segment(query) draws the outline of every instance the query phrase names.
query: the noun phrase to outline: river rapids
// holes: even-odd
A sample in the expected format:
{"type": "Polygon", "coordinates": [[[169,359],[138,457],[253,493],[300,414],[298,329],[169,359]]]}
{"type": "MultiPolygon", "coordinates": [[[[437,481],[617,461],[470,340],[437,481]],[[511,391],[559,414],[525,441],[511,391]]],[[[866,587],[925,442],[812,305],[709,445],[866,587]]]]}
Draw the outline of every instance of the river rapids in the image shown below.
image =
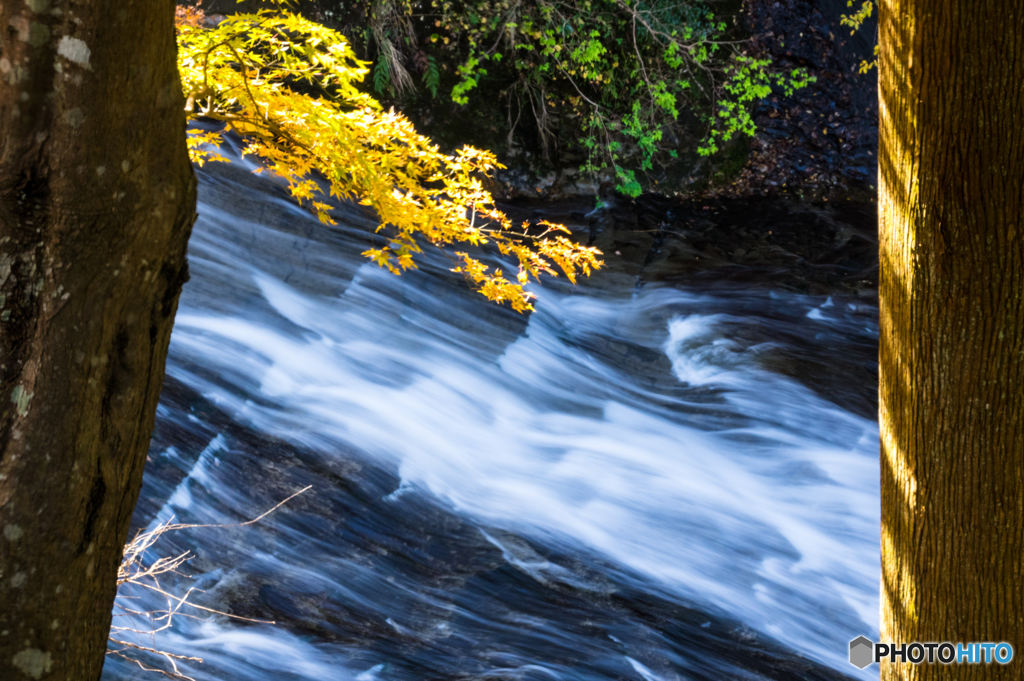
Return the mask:
{"type": "MultiPolygon", "coordinates": [[[[197,554],[161,587],[234,618],[184,606],[157,635],[120,633],[122,639],[204,661],[178,661],[181,672],[199,681],[390,681],[532,679],[637,681],[873,678],[847,663],[848,642],[860,634],[877,637],[879,560],[878,427],[847,404],[876,388],[832,376],[810,383],[799,378],[806,353],[872,364],[877,342],[877,309],[854,298],[800,295],[753,284],[622,286],[612,272],[575,287],[553,280],[536,287],[536,313],[517,315],[471,293],[441,252],[428,253],[421,269],[395,278],[359,255],[374,244],[373,222],[353,208],[327,228],[290,202],[276,183],[249,175],[244,160],[200,170],[200,214],[190,245],[191,278],[181,297],[136,526],[150,528],[173,517],[183,523],[230,526],[256,517],[299,489],[313,487],[262,520],[242,527],[198,528],[166,534],[151,555],[197,554]]],[[[114,625],[149,628],[147,618],[124,611],[167,610],[168,600],[154,591],[122,589],[114,625]]],[[[109,655],[103,680],[157,678],[134,662],[109,655]]],[[[162,660],[129,649],[147,668],[162,660]]]]}

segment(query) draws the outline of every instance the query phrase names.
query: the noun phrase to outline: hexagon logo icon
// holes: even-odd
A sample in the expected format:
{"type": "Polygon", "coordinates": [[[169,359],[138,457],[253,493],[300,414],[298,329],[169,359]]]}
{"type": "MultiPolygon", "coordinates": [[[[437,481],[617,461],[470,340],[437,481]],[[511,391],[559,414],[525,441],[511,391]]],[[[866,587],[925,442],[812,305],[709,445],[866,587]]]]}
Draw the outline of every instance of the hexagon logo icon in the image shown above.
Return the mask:
{"type": "Polygon", "coordinates": [[[852,664],[862,670],[874,662],[873,655],[874,643],[862,635],[850,642],[849,661],[852,664]]]}

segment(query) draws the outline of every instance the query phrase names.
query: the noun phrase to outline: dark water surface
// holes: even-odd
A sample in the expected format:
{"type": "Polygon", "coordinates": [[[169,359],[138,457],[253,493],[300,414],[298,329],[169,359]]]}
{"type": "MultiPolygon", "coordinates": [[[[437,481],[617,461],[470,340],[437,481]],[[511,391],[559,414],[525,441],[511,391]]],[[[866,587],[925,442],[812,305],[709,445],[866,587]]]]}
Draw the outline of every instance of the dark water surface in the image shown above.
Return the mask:
{"type": "MultiPolygon", "coordinates": [[[[506,311],[471,294],[439,254],[420,271],[394,278],[358,255],[373,243],[368,219],[354,212],[336,228],[325,228],[286,200],[278,187],[233,167],[209,165],[201,174],[199,218],[190,247],[192,279],[185,287],[173,337],[166,382],[136,524],[145,528],[173,516],[190,523],[236,523],[252,518],[307,484],[313,488],[255,526],[180,531],[158,544],[162,556],[190,548],[198,555],[179,577],[163,582],[178,593],[197,586],[190,600],[243,617],[277,621],[273,626],[192,611],[154,639],[140,635],[137,642],[205,659],[181,668],[197,680],[658,679],[837,679],[861,675],[845,659],[849,639],[877,633],[878,525],[878,433],[876,423],[851,409],[876,387],[830,365],[870,367],[875,358],[877,312],[856,298],[797,295],[757,286],[624,286],[614,273],[575,289],[553,282],[538,289],[537,313],[527,317],[506,311]]],[[[103,679],[154,678],[128,662],[109,657],[103,679]]],[[[120,603],[139,610],[164,607],[155,595],[120,603]]]]}

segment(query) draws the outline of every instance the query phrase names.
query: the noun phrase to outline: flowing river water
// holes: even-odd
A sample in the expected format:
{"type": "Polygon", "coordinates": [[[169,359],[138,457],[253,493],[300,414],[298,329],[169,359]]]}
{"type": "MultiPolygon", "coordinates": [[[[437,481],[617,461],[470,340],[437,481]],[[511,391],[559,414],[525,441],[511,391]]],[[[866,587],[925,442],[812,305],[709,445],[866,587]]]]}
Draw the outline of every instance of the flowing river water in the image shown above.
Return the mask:
{"type": "MultiPolygon", "coordinates": [[[[274,182],[253,177],[240,161],[231,167],[208,165],[200,174],[200,215],[189,247],[192,278],[183,291],[136,525],[149,528],[171,517],[187,523],[232,524],[253,518],[300,488],[313,487],[258,523],[234,528],[198,528],[165,535],[153,557],[191,549],[198,556],[162,586],[199,604],[267,624],[182,608],[170,629],[132,641],[205,660],[179,663],[196,680],[630,679],[635,681],[872,678],[846,662],[849,639],[877,635],[878,533],[878,429],[848,404],[874,391],[872,383],[852,385],[839,374],[810,383],[798,379],[805,354],[871,364],[877,341],[876,310],[855,299],[804,296],[756,286],[625,286],[611,273],[575,288],[554,281],[537,288],[537,312],[523,317],[470,293],[441,254],[428,253],[423,269],[395,278],[359,256],[373,243],[372,222],[355,210],[328,229],[291,204],[274,182]]],[[[157,678],[132,663],[109,655],[103,679],[157,678]]],[[[156,593],[123,591],[119,605],[136,610],[167,608],[156,593]]],[[[119,612],[114,624],[145,623],[119,612]]]]}

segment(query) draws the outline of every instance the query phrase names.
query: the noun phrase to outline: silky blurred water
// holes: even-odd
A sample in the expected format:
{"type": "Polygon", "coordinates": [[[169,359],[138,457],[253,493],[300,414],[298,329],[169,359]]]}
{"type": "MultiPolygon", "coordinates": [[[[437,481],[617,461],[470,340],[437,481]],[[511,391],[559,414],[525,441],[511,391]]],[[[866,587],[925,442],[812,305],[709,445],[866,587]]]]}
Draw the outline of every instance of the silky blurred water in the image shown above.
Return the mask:
{"type": "MultiPolygon", "coordinates": [[[[186,522],[213,524],[246,521],[308,483],[314,488],[256,525],[235,529],[196,529],[176,534],[157,546],[166,553],[192,548],[200,556],[168,588],[201,588],[189,600],[245,617],[278,621],[270,626],[183,608],[171,629],[134,641],[206,660],[180,664],[195,679],[723,679],[872,677],[846,662],[848,640],[877,634],[878,530],[878,430],[875,422],[848,410],[851,396],[871,394],[875,386],[851,384],[839,371],[815,391],[799,378],[821,364],[801,365],[804,354],[870,363],[877,334],[875,310],[857,301],[749,289],[543,285],[533,314],[525,318],[476,298],[440,255],[430,255],[422,271],[394,278],[358,255],[373,243],[372,222],[353,210],[337,227],[325,228],[286,200],[274,184],[245,175],[244,169],[209,166],[201,175],[199,217],[190,246],[191,279],[183,293],[172,340],[165,391],[137,522],[150,526],[173,515],[186,522]]],[[[151,678],[136,665],[110,656],[103,679],[151,678]]],[[[120,602],[137,610],[164,607],[151,591],[120,602]]]]}

